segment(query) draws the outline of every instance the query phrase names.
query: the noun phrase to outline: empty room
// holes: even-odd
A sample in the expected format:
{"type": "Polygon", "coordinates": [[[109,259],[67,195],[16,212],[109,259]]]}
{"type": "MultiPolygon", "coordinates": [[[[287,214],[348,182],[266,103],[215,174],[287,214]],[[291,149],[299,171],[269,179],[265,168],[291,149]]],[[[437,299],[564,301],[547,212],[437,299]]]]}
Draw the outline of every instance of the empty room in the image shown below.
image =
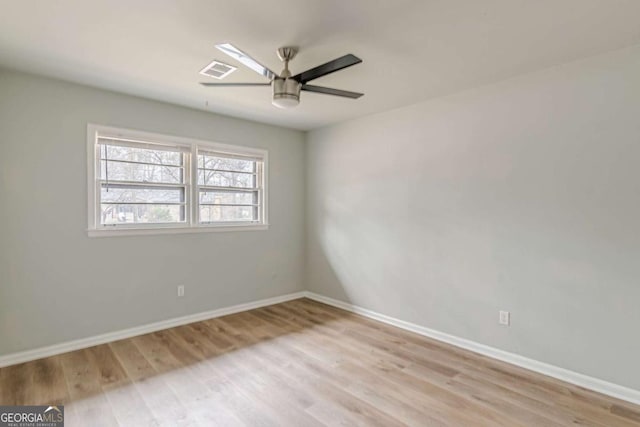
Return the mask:
{"type": "Polygon", "coordinates": [[[0,427],[123,426],[544,426],[640,427],[640,0],[271,0],[145,0],[0,0],[0,427]]]}

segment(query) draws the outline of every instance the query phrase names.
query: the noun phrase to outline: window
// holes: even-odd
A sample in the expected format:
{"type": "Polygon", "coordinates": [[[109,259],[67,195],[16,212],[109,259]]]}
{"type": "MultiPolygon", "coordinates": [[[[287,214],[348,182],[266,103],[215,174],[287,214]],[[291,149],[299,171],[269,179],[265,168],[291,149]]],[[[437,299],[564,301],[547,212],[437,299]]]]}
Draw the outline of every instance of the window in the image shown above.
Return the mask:
{"type": "Polygon", "coordinates": [[[260,159],[254,159],[225,155],[210,151],[199,151],[198,155],[197,180],[199,195],[199,221],[204,224],[224,222],[260,222],[261,188],[262,173],[260,159]]]}
{"type": "Polygon", "coordinates": [[[266,228],[266,166],[267,152],[262,150],[105,127],[88,125],[89,165],[89,234],[93,236],[119,234],[150,234],[164,232],[216,231],[266,228]]]}
{"type": "Polygon", "coordinates": [[[99,180],[99,226],[110,226],[140,224],[185,224],[188,192],[188,154],[178,146],[155,146],[151,144],[143,145],[132,141],[103,137],[98,137],[99,180]]]}

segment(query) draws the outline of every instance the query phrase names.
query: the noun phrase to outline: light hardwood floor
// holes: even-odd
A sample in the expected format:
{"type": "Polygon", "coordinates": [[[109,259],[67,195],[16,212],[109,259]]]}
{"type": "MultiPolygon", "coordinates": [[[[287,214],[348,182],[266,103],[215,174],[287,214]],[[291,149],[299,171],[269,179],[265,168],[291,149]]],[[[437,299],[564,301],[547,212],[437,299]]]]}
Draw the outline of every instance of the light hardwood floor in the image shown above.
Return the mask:
{"type": "Polygon", "coordinates": [[[640,426],[640,408],[632,405],[334,308],[306,299],[285,303],[201,322],[0,369],[0,404],[65,404],[66,426],[158,425],[283,426],[355,425],[388,426],[404,425],[425,426],[640,426]]]}

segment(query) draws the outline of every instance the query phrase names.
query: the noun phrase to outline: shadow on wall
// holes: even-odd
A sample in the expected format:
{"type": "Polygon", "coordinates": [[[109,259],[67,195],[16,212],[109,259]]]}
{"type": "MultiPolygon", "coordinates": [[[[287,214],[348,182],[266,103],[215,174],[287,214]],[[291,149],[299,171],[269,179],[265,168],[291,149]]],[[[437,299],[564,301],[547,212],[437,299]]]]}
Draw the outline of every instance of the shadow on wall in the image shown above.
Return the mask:
{"type": "MultiPolygon", "coordinates": [[[[391,307],[411,308],[405,302],[419,300],[422,308],[429,309],[434,300],[433,292],[423,285],[433,278],[434,269],[425,262],[424,253],[432,249],[424,237],[426,233],[406,218],[404,210],[377,206],[375,215],[371,215],[372,206],[364,202],[341,203],[337,198],[325,198],[315,210],[309,257],[312,264],[309,269],[311,276],[310,290],[349,303],[379,311],[391,307]],[[423,277],[422,283],[416,283],[414,277],[423,277]],[[370,212],[366,218],[362,212],[370,212]],[[397,288],[403,292],[392,292],[397,288]],[[384,220],[376,220],[382,216],[384,220]]],[[[393,316],[406,316],[407,312],[401,313],[385,312],[393,316]]]]}

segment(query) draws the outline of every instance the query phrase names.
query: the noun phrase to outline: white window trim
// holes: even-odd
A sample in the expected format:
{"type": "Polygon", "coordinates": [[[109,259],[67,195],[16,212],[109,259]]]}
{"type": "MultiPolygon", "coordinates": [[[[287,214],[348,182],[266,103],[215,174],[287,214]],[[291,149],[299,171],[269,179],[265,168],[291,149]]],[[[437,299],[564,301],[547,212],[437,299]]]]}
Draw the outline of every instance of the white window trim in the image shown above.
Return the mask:
{"type": "Polygon", "coordinates": [[[268,151],[263,149],[208,141],[189,138],[93,124],[89,123],[87,127],[87,155],[88,237],[95,237],[169,234],[263,230],[268,230],[268,151]],[[253,156],[262,158],[263,165],[262,172],[262,193],[263,197],[260,215],[262,222],[249,224],[241,223],[216,223],[199,224],[197,216],[198,196],[198,189],[197,180],[193,178],[187,184],[187,197],[191,198],[190,209],[186,211],[187,221],[183,224],[156,224],[149,226],[124,225],[114,229],[100,226],[97,216],[97,188],[98,178],[95,173],[98,169],[96,153],[98,134],[116,137],[136,139],[174,145],[182,145],[191,150],[190,162],[186,166],[190,167],[190,176],[197,177],[197,153],[198,147],[223,153],[253,156]]]}

